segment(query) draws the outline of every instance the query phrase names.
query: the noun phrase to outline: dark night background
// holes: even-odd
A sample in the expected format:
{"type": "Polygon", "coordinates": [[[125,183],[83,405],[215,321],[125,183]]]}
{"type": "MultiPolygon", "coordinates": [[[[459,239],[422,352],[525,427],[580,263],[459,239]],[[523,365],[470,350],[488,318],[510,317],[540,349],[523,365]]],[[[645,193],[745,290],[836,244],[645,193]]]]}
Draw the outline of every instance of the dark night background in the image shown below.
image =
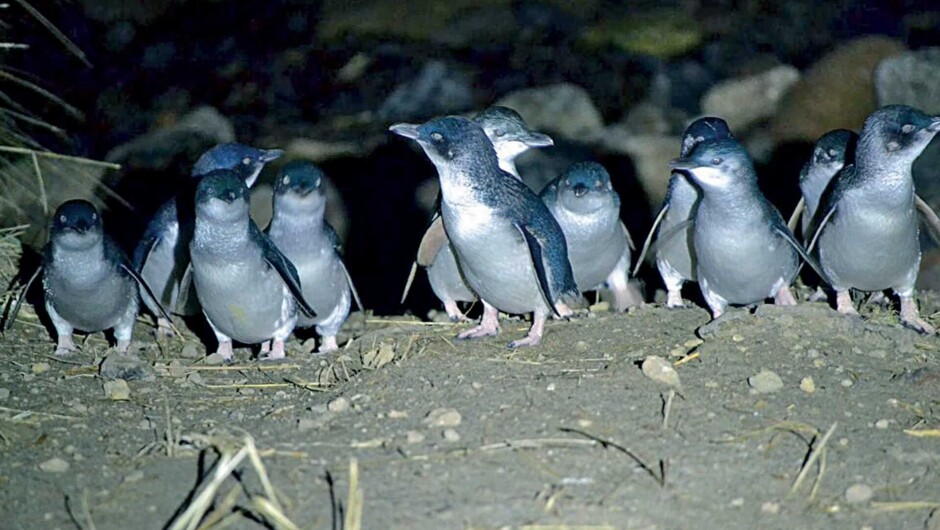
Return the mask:
{"type": "MultiPolygon", "coordinates": [[[[367,307],[383,315],[403,312],[397,301],[428,216],[426,182],[435,178],[434,169],[412,145],[385,132],[390,122],[423,120],[439,114],[477,111],[515,92],[569,83],[583,88],[595,110],[582,117],[583,105],[563,106],[548,117],[522,113],[532,124],[560,123],[559,128],[542,127],[556,139],[556,147],[522,157],[520,173],[542,184],[571,162],[592,158],[605,163],[623,200],[622,215],[636,240],[642,243],[659,200],[640,159],[674,156],[684,124],[702,113],[704,97],[723,82],[741,80],[790,64],[804,79],[787,88],[768,113],[752,116],[735,132],[755,155],[764,189],[787,217],[798,197],[796,175],[815,137],[837,126],[857,129],[876,103],[871,86],[851,77],[860,68],[870,75],[876,59],[940,44],[940,16],[933,1],[867,2],[703,2],[513,1],[399,2],[389,0],[240,2],[187,0],[110,1],[78,0],[30,3],[84,52],[86,62],[73,54],[16,0],[0,10],[6,42],[29,44],[29,50],[4,49],[1,70],[42,87],[81,111],[79,116],[6,76],[0,80],[0,105],[8,143],[47,148],[61,153],[122,163],[123,171],[100,174],[84,188],[108,206],[106,225],[125,245],[132,245],[148,216],[179,184],[195,157],[227,134],[246,144],[287,149],[288,158],[312,158],[329,174],[343,203],[330,214],[345,237],[345,259],[367,307]],[[202,105],[214,108],[222,116],[187,127],[186,115],[202,105]],[[602,120],[584,133],[565,133],[564,122],[589,123],[592,115],[602,120]],[[133,213],[104,194],[100,185],[110,186],[134,205],[133,213]],[[58,129],[29,123],[29,118],[42,120],[58,129]]],[[[33,242],[41,242],[43,214],[36,201],[13,183],[20,159],[7,157],[0,226],[31,220],[39,228],[33,242]]],[[[437,304],[421,274],[406,308],[421,316],[437,304]]],[[[77,179],[65,165],[46,169],[49,184],[77,179]]],[[[932,175],[927,184],[918,181],[923,196],[936,199],[932,175]]],[[[664,187],[668,174],[663,165],[657,186],[664,187]]],[[[656,288],[658,280],[646,272],[647,286],[656,288]]]]}

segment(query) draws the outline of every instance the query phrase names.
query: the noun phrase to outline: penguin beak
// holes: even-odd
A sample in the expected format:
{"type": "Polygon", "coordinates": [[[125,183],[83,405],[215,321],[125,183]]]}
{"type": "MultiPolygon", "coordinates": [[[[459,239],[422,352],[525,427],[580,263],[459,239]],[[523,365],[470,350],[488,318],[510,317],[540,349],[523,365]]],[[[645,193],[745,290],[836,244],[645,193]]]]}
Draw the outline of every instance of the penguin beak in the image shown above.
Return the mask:
{"type": "Polygon", "coordinates": [[[406,123],[398,123],[400,124],[395,124],[389,127],[390,131],[396,134],[410,139],[417,140],[420,136],[419,125],[406,123]]]}
{"type": "Polygon", "coordinates": [[[588,193],[589,189],[587,186],[581,183],[578,183],[572,187],[573,194],[577,197],[581,197],[588,193]]]}
{"type": "Polygon", "coordinates": [[[219,199],[229,204],[234,203],[238,196],[235,191],[230,190],[224,193],[220,194],[219,199]]]}
{"type": "Polygon", "coordinates": [[[260,157],[260,162],[266,163],[277,159],[281,157],[284,153],[284,151],[279,149],[273,149],[269,150],[265,150],[260,157]]]}
{"type": "Polygon", "coordinates": [[[693,160],[685,158],[676,158],[669,163],[669,167],[674,171],[687,172],[695,169],[700,166],[693,161],[693,160]]]}
{"type": "Polygon", "coordinates": [[[528,135],[520,139],[523,143],[530,147],[545,147],[554,145],[553,139],[545,134],[534,132],[530,132],[528,135]]]}
{"type": "Polygon", "coordinates": [[[933,117],[932,122],[928,127],[928,129],[932,132],[940,132],[940,116],[935,116],[937,117],[933,117]]]}

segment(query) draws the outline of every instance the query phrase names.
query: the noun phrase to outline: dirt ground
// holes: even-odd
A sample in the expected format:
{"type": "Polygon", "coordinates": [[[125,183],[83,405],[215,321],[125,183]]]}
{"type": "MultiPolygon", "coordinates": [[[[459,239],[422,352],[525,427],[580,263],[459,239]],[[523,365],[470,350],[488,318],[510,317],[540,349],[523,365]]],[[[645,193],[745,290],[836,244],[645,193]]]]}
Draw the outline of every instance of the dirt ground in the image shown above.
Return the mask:
{"type": "MultiPolygon", "coordinates": [[[[865,321],[840,316],[819,302],[791,308],[760,307],[757,314],[729,322],[701,343],[694,330],[709,319],[703,308],[669,310],[652,304],[624,314],[594,313],[572,321],[549,323],[542,346],[509,352],[506,343],[525,334],[525,321],[504,321],[499,338],[461,343],[453,338],[463,326],[353,316],[346,329],[356,338],[345,351],[320,358],[304,353],[300,341],[291,341],[286,362],[259,364],[248,349],[237,350],[235,366],[207,366],[203,344],[192,336],[157,343],[144,319],[135,331],[138,354],[154,366],[155,379],[129,382],[129,396],[107,395],[96,365],[108,351],[100,334],[89,337],[82,352],[61,360],[51,355],[54,345],[47,331],[29,310],[0,343],[0,527],[14,529],[153,529],[169,527],[203,489],[221,452],[232,453],[250,433],[284,514],[300,528],[342,528],[347,509],[351,458],[357,461],[363,528],[548,528],[633,529],[753,528],[940,529],[940,340],[900,328],[894,315],[876,306],[864,308],[865,321]],[[639,364],[653,354],[675,364],[681,383],[672,399],[668,387],[644,375],[639,364]],[[752,376],[769,369],[783,382],[778,390],[773,375],[752,376]]],[[[267,489],[247,460],[223,483],[209,517],[229,515],[213,528],[292,528],[259,515],[267,489]]],[[[940,295],[922,296],[922,312],[937,325],[940,295]]]]}

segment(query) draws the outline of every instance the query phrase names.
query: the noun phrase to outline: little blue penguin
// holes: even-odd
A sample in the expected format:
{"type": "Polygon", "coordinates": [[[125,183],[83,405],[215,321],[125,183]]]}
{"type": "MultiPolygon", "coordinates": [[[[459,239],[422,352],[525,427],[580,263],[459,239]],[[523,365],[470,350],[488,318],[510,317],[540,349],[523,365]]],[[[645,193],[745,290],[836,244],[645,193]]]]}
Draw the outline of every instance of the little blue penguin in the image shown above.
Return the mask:
{"type": "Polygon", "coordinates": [[[314,319],[298,314],[297,327],[304,328],[314,326],[321,339],[320,354],[338,349],[336,335],[348,316],[353,296],[361,310],[361,304],[341,257],[339,239],[335,231],[324,219],[326,200],[323,184],[325,177],[321,169],[308,162],[297,161],[285,165],[278,174],[273,197],[273,217],[266,231],[272,241],[296,268],[303,290],[304,298],[318,314],[314,319]]]}
{"type": "Polygon", "coordinates": [[[840,171],[826,190],[815,213],[810,246],[836,293],[837,311],[846,314],[857,314],[849,289],[873,292],[891,289],[900,297],[900,317],[903,324],[925,333],[934,333],[936,329],[921,318],[913,296],[921,257],[919,237],[919,221],[915,207],[915,194],[911,169],[914,162],[940,129],[940,116],[932,117],[912,107],[901,105],[890,105],[877,110],[865,120],[856,148],[854,163],[840,171]]]}
{"type": "Polygon", "coordinates": [[[603,166],[594,162],[575,163],[542,190],[540,196],[563,230],[576,285],[583,292],[605,286],[613,292],[616,310],[623,311],[642,302],[642,296],[628,281],[631,259],[631,240],[628,232],[620,219],[620,197],[613,189],[609,174],[603,166]]]}
{"type": "MultiPolygon", "coordinates": [[[[453,252],[444,234],[443,225],[437,213],[421,242],[417,263],[426,267],[430,285],[434,293],[443,304],[448,317],[454,321],[468,320],[458,306],[458,302],[471,302],[477,299],[476,295],[466,286],[453,252]]],[[[479,113],[473,118],[482,128],[495,149],[500,168],[521,181],[521,177],[516,167],[515,159],[529,149],[535,147],[545,147],[553,145],[553,140],[547,135],[530,130],[521,116],[514,110],[500,106],[492,106],[479,113]]]]}
{"type": "Polygon", "coordinates": [[[83,200],[72,200],[62,204],[55,212],[51,227],[49,241],[44,250],[42,264],[45,307],[56,331],[57,337],[56,355],[65,355],[77,349],[72,338],[73,330],[95,332],[113,329],[117,352],[127,354],[139,306],[139,287],[146,289],[146,285],[133,268],[126,256],[113,240],[104,233],[100,215],[92,204],[83,200]]]}
{"type": "Polygon", "coordinates": [[[466,118],[451,116],[432,120],[422,125],[398,124],[390,127],[394,133],[417,141],[437,168],[441,186],[441,216],[446,233],[468,286],[481,297],[484,312],[480,325],[459,335],[462,340],[498,334],[498,310],[516,314],[534,312],[533,323],[526,337],[509,344],[510,348],[540,344],[546,318],[553,313],[562,317],[572,314],[572,307],[583,305],[583,300],[574,281],[563,232],[543,202],[522,182],[500,169],[495,150],[480,125],[466,118]]]}
{"type": "MultiPolygon", "coordinates": [[[[243,176],[233,170],[216,170],[205,175],[197,185],[195,201],[195,223],[193,235],[189,245],[191,261],[187,274],[191,274],[193,288],[204,313],[219,342],[217,353],[225,360],[232,360],[232,339],[247,344],[262,344],[261,352],[264,359],[284,358],[284,343],[294,329],[298,309],[309,318],[316,318],[316,313],[304,299],[297,271],[292,264],[250,218],[249,191],[243,176]]],[[[183,285],[190,284],[184,277],[183,285]]]]}
{"type": "MultiPolygon", "coordinates": [[[[281,156],[282,150],[262,150],[236,143],[226,143],[214,147],[201,155],[194,165],[191,173],[192,179],[190,185],[161,206],[152,218],[134,252],[134,264],[136,268],[156,293],[164,311],[187,315],[196,314],[198,310],[194,303],[177,303],[182,276],[188,264],[188,244],[192,234],[193,215],[192,206],[195,182],[205,174],[218,169],[230,169],[238,172],[249,187],[253,185],[265,164],[281,156]]],[[[160,312],[154,303],[145,298],[145,304],[153,315],[158,315],[157,328],[158,335],[169,334],[169,321],[159,317],[160,312]]]]}
{"type": "MultiPolygon", "coordinates": [[[[832,179],[844,166],[848,162],[853,161],[855,145],[858,139],[858,135],[850,130],[838,129],[826,133],[817,140],[812,155],[801,170],[799,178],[799,185],[802,196],[793,216],[801,215],[801,233],[804,242],[808,243],[812,235],[809,231],[812,220],[824,191],[832,179]]],[[[795,216],[789,224],[790,229],[795,231],[795,216]]]]}
{"type": "Polygon", "coordinates": [[[773,296],[778,305],[792,305],[796,303],[788,287],[797,274],[802,249],[786,226],[780,214],[760,192],[752,161],[743,147],[733,139],[699,143],[687,156],[676,159],[669,164],[672,169],[687,174],[700,189],[701,198],[695,210],[692,234],[697,280],[714,319],[720,318],[728,305],[753,305],[773,296]]]}
{"type": "MultiPolygon", "coordinates": [[[[667,289],[667,307],[676,308],[684,305],[681,293],[682,285],[687,281],[696,281],[696,265],[694,257],[691,226],[695,208],[700,198],[700,191],[683,173],[673,171],[670,177],[666,196],[647,238],[634,272],[634,276],[643,262],[654,236],[656,241],[654,245],[657,269],[667,289]]],[[[734,138],[724,119],[713,117],[703,117],[692,122],[685,130],[679,155],[684,158],[700,143],[710,143],[734,138]]]]}

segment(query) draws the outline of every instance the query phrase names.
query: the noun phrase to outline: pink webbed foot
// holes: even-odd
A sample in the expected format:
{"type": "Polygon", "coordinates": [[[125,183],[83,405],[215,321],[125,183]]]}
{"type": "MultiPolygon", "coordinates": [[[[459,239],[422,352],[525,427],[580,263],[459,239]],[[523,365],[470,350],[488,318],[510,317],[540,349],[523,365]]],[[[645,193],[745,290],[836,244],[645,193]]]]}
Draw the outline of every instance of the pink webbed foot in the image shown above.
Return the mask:
{"type": "Polygon", "coordinates": [[[924,334],[936,334],[936,328],[928,323],[920,317],[918,308],[916,302],[912,296],[900,296],[901,305],[900,316],[901,321],[904,325],[924,334]]]}
{"type": "Polygon", "coordinates": [[[851,298],[851,293],[847,290],[843,291],[838,291],[836,294],[836,309],[841,314],[853,316],[858,316],[858,312],[851,298]]]}
{"type": "Polygon", "coordinates": [[[542,315],[537,314],[533,316],[533,323],[525,338],[511,342],[508,346],[511,349],[527,346],[536,346],[540,344],[544,329],[546,317],[542,315]]]}
{"type": "Polygon", "coordinates": [[[219,343],[216,353],[226,362],[231,362],[234,356],[232,342],[230,341],[224,341],[219,343]]]}
{"type": "Polygon", "coordinates": [[[459,308],[457,302],[453,300],[446,300],[444,304],[445,311],[449,319],[453,322],[469,322],[470,320],[459,308]]]}
{"type": "Polygon", "coordinates": [[[457,338],[461,340],[475,339],[497,335],[499,331],[498,318],[498,310],[494,307],[484,303],[484,312],[479,325],[471,329],[460,333],[457,338]]]}
{"type": "Polygon", "coordinates": [[[54,354],[58,356],[65,356],[76,351],[77,347],[74,342],[71,334],[67,335],[63,335],[58,337],[57,342],[57,346],[54,354]]]}
{"type": "Polygon", "coordinates": [[[678,308],[685,307],[685,304],[682,298],[680,290],[676,289],[677,290],[669,290],[667,293],[667,297],[666,306],[669,308],[678,308]]]}
{"type": "Polygon", "coordinates": [[[320,346],[317,351],[317,353],[322,354],[332,352],[338,350],[338,344],[335,336],[328,336],[323,338],[320,346]]]}
{"type": "Polygon", "coordinates": [[[774,297],[774,301],[775,305],[782,306],[794,306],[798,304],[789,287],[789,286],[784,285],[779,289],[774,297]]]}
{"type": "Polygon", "coordinates": [[[274,340],[263,343],[261,351],[259,355],[259,360],[276,360],[285,358],[285,341],[283,340],[274,339],[274,340]]]}

